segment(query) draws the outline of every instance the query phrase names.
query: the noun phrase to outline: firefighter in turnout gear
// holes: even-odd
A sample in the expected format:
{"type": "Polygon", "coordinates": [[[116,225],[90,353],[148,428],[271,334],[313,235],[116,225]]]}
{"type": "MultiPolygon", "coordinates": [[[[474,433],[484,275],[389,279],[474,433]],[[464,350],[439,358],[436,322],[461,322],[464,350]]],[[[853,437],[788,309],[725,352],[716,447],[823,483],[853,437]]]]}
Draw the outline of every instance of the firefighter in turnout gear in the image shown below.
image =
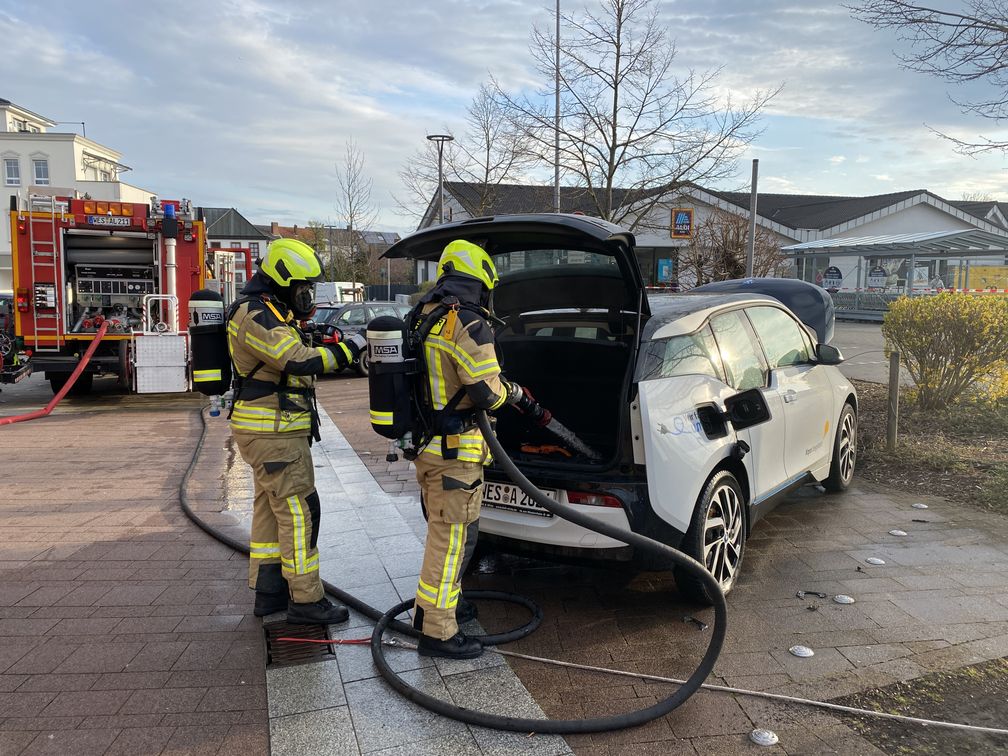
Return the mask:
{"type": "Polygon", "coordinates": [[[504,380],[496,356],[493,333],[490,323],[490,295],[499,278],[490,256],[478,246],[462,239],[447,244],[439,260],[437,283],[420,301],[411,319],[414,327],[441,304],[450,308],[433,327],[423,342],[424,363],[436,434],[417,456],[415,465],[428,527],[425,550],[414,606],[414,626],[422,633],[417,647],[420,655],[470,659],[482,654],[482,642],[460,633],[458,625],[476,617],[476,607],[461,597],[461,577],[475,549],[482,496],[483,466],[490,461],[489,450],[476,423],[475,409],[495,410],[508,403],[546,423],[550,417],[522,387],[504,380]]]}
{"type": "Polygon", "coordinates": [[[318,540],[321,504],[315,486],[310,446],[312,438],[318,439],[318,416],[314,392],[315,375],[335,372],[352,364],[363,345],[362,337],[330,346],[314,347],[296,324],[314,314],[314,282],[320,279],[323,267],[310,246],[291,238],[273,241],[258,264],[258,269],[228,313],[227,342],[235,373],[235,396],[229,424],[241,456],[253,469],[255,494],[250,547],[249,585],[256,591],[254,614],[259,617],[286,609],[289,622],[296,624],[329,624],[347,620],[348,610],[325,599],[319,568],[318,540]]]}

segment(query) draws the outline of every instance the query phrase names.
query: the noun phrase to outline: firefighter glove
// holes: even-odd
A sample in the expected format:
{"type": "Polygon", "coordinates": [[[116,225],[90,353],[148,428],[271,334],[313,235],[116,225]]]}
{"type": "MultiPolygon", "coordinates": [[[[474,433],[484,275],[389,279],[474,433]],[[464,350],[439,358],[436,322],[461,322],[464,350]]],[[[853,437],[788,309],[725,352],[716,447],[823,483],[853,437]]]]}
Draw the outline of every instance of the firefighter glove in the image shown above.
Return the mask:
{"type": "Polygon", "coordinates": [[[343,342],[350,350],[354,359],[366,348],[367,343],[365,338],[360,334],[355,333],[344,338],[343,342]]]}
{"type": "Polygon", "coordinates": [[[518,387],[521,393],[518,399],[513,403],[516,409],[521,413],[528,416],[535,423],[540,426],[544,426],[548,424],[552,418],[552,414],[538,403],[527,388],[523,387],[518,387]]]}

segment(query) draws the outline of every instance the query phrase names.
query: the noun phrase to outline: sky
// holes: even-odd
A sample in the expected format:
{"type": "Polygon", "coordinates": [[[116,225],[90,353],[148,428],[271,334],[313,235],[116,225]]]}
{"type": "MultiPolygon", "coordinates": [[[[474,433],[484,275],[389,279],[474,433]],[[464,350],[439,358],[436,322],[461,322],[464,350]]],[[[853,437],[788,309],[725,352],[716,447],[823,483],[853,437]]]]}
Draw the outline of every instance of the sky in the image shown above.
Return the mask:
{"type": "MultiPolygon", "coordinates": [[[[167,198],[190,197],[196,205],[235,207],[255,223],[306,224],[310,219],[336,223],[337,165],[350,138],[362,151],[381,230],[410,231],[417,221],[398,210],[394,197],[404,195],[398,172],[431,132],[461,132],[466,106],[491,74],[509,89],[533,88],[537,82],[528,48],[532,24],[551,25],[553,0],[442,0],[436,3],[397,0],[178,0],[162,5],[137,2],[40,3],[0,0],[0,97],[57,121],[85,121],[88,137],[122,152],[122,161],[134,169],[121,178],[167,198]]],[[[784,85],[762,118],[763,133],[740,154],[737,175],[714,189],[747,190],[752,158],[759,158],[761,192],[864,195],[926,188],[950,200],[978,192],[1008,201],[1008,158],[999,154],[978,158],[962,157],[928,128],[968,138],[991,131],[991,124],[960,113],[943,81],[901,69],[892,52],[900,44],[890,31],[877,31],[857,21],[839,3],[825,0],[662,0],[659,16],[677,43],[680,72],[721,68],[718,93],[744,99],[754,91],[784,85]]],[[[587,0],[562,0],[564,10],[584,7],[587,0]]]]}

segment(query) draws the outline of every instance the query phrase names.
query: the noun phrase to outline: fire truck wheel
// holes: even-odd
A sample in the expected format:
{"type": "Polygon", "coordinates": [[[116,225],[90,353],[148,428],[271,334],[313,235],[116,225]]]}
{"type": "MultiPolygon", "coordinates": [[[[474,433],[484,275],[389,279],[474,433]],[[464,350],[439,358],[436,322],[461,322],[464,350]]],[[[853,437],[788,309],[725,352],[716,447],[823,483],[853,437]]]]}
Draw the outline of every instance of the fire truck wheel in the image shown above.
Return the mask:
{"type": "MultiPolygon", "coordinates": [[[[78,396],[86,395],[92,390],[94,373],[82,373],[68,392],[69,395],[78,396]]],[[[54,394],[58,393],[63,387],[69,378],[70,373],[49,373],[47,376],[54,394]]]]}

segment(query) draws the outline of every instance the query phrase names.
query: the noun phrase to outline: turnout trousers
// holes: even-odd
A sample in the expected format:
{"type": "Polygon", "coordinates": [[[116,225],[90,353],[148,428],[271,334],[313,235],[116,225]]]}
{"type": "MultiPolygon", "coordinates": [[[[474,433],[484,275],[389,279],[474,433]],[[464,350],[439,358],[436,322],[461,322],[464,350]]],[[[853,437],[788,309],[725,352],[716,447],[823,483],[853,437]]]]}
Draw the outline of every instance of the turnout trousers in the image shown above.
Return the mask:
{"type": "Polygon", "coordinates": [[[461,577],[474,551],[478,533],[478,521],[482,497],[483,465],[477,462],[446,460],[430,453],[422,453],[414,460],[428,527],[424,554],[414,606],[414,626],[426,636],[446,640],[459,632],[455,614],[461,592],[461,577]]]}
{"type": "Polygon", "coordinates": [[[314,473],[308,436],[290,433],[236,433],[232,434],[242,458],[253,469],[255,493],[250,543],[249,587],[256,588],[260,567],[279,563],[288,588],[290,599],[296,603],[308,603],[320,600],[324,593],[320,576],[317,543],[320,520],[320,500],[314,485],[314,473]]]}

